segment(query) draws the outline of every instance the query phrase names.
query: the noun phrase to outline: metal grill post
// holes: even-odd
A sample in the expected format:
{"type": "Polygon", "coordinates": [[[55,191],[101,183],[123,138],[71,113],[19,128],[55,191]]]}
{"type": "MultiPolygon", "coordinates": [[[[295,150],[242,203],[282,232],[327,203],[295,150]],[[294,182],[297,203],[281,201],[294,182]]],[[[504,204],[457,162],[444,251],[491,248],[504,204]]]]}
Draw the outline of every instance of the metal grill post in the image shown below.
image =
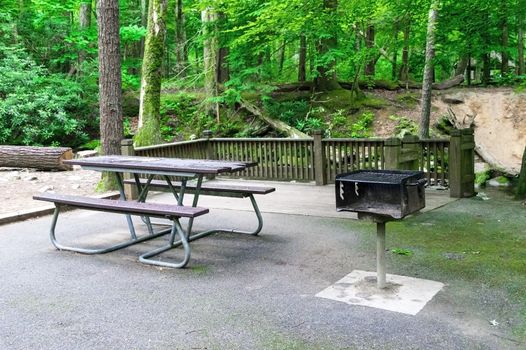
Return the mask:
{"type": "Polygon", "coordinates": [[[380,290],[386,287],[386,268],[385,255],[386,240],[385,229],[385,222],[377,222],[377,286],[380,290]]]}

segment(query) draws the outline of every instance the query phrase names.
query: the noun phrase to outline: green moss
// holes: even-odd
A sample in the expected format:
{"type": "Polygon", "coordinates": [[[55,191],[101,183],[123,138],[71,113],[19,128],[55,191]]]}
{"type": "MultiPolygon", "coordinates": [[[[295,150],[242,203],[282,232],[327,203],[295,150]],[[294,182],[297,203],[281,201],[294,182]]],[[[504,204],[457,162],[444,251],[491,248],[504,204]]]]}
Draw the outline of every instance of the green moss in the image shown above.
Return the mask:
{"type": "Polygon", "coordinates": [[[413,108],[419,103],[420,94],[416,93],[409,92],[407,93],[399,94],[396,96],[396,100],[406,106],[406,107],[413,108]]]}
{"type": "Polygon", "coordinates": [[[114,174],[113,173],[103,172],[101,178],[101,179],[98,183],[96,188],[96,192],[102,193],[105,192],[118,190],[118,186],[117,181],[114,174]]]}
{"type": "MultiPolygon", "coordinates": [[[[526,230],[526,218],[523,207],[520,202],[493,198],[487,201],[478,201],[474,199],[463,199],[436,210],[401,221],[388,224],[389,237],[388,244],[393,247],[404,247],[414,252],[411,257],[391,255],[389,264],[396,273],[415,275],[440,281],[447,281],[449,288],[463,290],[461,295],[454,294],[459,305],[466,303],[479,310],[490,320],[505,314],[513,328],[514,336],[526,339],[526,301],[523,288],[526,283],[526,230]],[[462,256],[462,259],[452,259],[451,256],[462,256]],[[488,290],[482,296],[480,290],[488,290]]],[[[374,237],[365,236],[370,245],[374,244],[374,237]]]]}
{"type": "Polygon", "coordinates": [[[504,176],[498,176],[496,179],[496,181],[500,184],[508,184],[510,182],[508,178],[504,176]]]}

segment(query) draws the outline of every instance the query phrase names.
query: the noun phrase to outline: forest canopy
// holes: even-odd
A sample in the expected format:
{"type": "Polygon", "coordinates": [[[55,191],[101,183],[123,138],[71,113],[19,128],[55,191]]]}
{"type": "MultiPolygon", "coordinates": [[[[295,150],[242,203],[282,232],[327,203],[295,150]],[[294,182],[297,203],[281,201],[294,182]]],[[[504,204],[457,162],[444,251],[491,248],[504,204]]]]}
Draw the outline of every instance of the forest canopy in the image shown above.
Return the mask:
{"type": "MultiPolygon", "coordinates": [[[[220,119],[213,107],[232,108],[247,94],[255,93],[265,97],[284,86],[303,87],[320,92],[350,87],[364,89],[375,87],[407,88],[422,85],[426,52],[426,34],[431,0],[292,0],[288,1],[234,0],[160,0],[160,4],[166,6],[161,71],[163,92],[160,111],[185,114],[178,119],[180,124],[192,121],[196,129],[215,128],[219,132],[228,129],[228,118],[220,119]],[[166,91],[190,91],[198,93],[204,106],[197,106],[186,99],[165,95],[166,91]]],[[[0,142],[4,144],[65,145],[77,147],[98,136],[98,59],[96,2],[82,0],[3,0],[0,9],[0,142]]],[[[464,2],[443,0],[438,2],[432,77],[435,83],[447,81],[460,75],[465,85],[524,84],[524,22],[526,0],[505,0],[501,1],[475,0],[464,2]]],[[[125,130],[129,131],[138,112],[133,103],[127,104],[127,98],[136,99],[140,88],[148,13],[148,0],[119,0],[119,25],[125,130]]],[[[177,128],[172,120],[161,120],[161,134],[166,139],[174,138],[177,128]]]]}

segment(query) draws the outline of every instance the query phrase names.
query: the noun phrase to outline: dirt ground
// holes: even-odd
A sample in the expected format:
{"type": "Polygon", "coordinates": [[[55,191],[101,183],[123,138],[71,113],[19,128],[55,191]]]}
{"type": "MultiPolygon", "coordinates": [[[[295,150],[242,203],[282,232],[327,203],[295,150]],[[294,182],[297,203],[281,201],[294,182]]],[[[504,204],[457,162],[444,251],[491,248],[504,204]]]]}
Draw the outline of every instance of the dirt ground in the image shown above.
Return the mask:
{"type": "Polygon", "coordinates": [[[69,171],[38,171],[34,169],[0,168],[0,201],[2,204],[0,207],[0,215],[45,206],[45,202],[32,200],[32,196],[45,192],[54,192],[63,194],[90,195],[96,195],[96,186],[100,178],[100,172],[76,169],[69,171]]]}

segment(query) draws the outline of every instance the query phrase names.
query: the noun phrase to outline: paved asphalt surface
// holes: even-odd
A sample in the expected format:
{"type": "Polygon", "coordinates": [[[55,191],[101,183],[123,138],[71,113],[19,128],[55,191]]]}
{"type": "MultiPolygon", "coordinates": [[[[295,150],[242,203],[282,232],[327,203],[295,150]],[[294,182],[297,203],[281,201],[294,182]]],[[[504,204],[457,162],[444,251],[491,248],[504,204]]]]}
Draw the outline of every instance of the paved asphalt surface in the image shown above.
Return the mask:
{"type": "MultiPolygon", "coordinates": [[[[375,270],[374,247],[364,248],[360,237],[375,228],[371,225],[354,220],[264,212],[265,225],[259,237],[223,233],[194,242],[189,267],[179,270],[154,267],[138,263],[138,254],[162,243],[159,239],[108,254],[91,256],[55,250],[47,238],[51,216],[0,226],[0,349],[503,349],[498,339],[467,331],[451,321],[447,301],[452,296],[446,287],[416,316],[350,305],[313,296],[354,269],[375,270]]],[[[109,238],[125,237],[126,226],[124,217],[112,214],[76,210],[64,213],[59,220],[57,234],[64,240],[96,245],[109,238]],[[85,237],[88,233],[98,233],[94,236],[85,237]]],[[[235,210],[215,209],[195,222],[196,230],[220,226],[249,227],[255,223],[253,213],[235,210]]],[[[181,253],[173,250],[163,256],[168,259],[181,253]]]]}

